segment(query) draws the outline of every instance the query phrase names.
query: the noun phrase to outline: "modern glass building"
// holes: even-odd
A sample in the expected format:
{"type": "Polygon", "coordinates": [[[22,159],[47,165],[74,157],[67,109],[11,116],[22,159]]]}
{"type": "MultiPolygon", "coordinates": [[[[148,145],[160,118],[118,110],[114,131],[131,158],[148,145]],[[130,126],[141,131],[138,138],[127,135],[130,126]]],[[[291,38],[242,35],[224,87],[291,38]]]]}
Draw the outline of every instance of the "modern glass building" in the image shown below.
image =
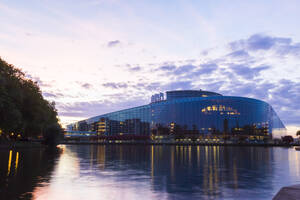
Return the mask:
{"type": "Polygon", "coordinates": [[[67,126],[68,131],[86,131],[95,133],[98,135],[123,135],[127,134],[134,135],[162,135],[193,136],[197,135],[201,136],[216,135],[224,136],[225,135],[243,135],[251,137],[255,136],[261,139],[270,138],[275,135],[281,135],[286,132],[286,128],[270,105],[263,101],[250,98],[230,96],[223,96],[217,93],[199,90],[181,90],[177,91],[170,91],[166,92],[166,99],[162,93],[152,96],[150,104],[101,115],[74,123],[67,126]]]}

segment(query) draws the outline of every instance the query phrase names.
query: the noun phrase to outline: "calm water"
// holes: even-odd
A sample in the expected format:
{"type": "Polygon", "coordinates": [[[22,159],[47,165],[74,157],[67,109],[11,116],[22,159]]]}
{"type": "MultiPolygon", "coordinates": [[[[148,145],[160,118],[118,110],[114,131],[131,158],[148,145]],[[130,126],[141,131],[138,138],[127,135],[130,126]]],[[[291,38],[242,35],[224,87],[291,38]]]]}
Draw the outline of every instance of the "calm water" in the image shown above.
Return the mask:
{"type": "Polygon", "coordinates": [[[68,145],[55,150],[42,150],[38,149],[24,150],[0,150],[0,199],[11,199],[68,200],[121,199],[254,199],[271,199],[282,186],[300,183],[300,153],[291,148],[236,147],[158,146],[126,146],[68,145]]]}

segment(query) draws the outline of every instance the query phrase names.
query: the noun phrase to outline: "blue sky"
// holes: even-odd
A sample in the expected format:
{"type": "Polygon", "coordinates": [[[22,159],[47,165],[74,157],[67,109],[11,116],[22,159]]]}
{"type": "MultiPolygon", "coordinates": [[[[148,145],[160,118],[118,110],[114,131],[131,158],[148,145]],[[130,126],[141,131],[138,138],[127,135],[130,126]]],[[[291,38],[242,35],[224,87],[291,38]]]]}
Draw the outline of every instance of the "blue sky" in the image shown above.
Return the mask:
{"type": "Polygon", "coordinates": [[[60,118],[63,124],[112,111],[149,103],[151,94],[172,89],[199,89],[215,91],[225,95],[232,95],[259,98],[271,104],[287,127],[290,134],[300,128],[300,24],[299,1],[170,1],[69,0],[54,1],[40,0],[13,1],[0,0],[0,56],[28,73],[28,76],[38,81],[45,97],[56,102],[60,118]]]}

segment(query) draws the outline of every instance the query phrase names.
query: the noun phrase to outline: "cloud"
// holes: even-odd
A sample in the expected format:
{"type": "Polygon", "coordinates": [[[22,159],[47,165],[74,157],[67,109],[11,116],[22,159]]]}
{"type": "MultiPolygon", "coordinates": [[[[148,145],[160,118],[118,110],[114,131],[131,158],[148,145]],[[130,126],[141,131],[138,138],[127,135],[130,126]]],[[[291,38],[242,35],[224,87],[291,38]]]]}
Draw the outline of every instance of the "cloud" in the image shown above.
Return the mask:
{"type": "Polygon", "coordinates": [[[43,94],[44,97],[58,97],[56,95],[51,93],[45,92],[43,94]]]}
{"type": "Polygon", "coordinates": [[[300,54],[300,43],[296,43],[298,44],[290,45],[283,45],[278,48],[277,48],[276,52],[277,50],[277,54],[282,56],[286,55],[290,55],[299,56],[300,54]]]}
{"type": "Polygon", "coordinates": [[[175,75],[181,75],[190,71],[196,68],[196,66],[192,65],[183,65],[178,67],[173,71],[174,76],[175,75]]]}
{"type": "Polygon", "coordinates": [[[192,82],[193,81],[173,81],[175,82],[171,82],[166,84],[162,86],[162,88],[164,91],[169,90],[186,90],[193,89],[192,82]]]}
{"type": "Polygon", "coordinates": [[[158,69],[158,70],[165,71],[171,71],[177,68],[176,67],[175,65],[162,65],[164,66],[160,66],[158,69]]]}
{"type": "Polygon", "coordinates": [[[141,70],[141,67],[139,66],[135,66],[137,67],[133,67],[129,68],[129,71],[136,72],[141,70]]]}
{"type": "Polygon", "coordinates": [[[290,39],[276,38],[260,34],[256,34],[251,36],[248,39],[244,40],[240,40],[232,42],[229,44],[232,50],[246,49],[249,50],[267,50],[274,46],[277,42],[282,42],[284,41],[290,43],[290,39]]]}
{"type": "Polygon", "coordinates": [[[194,70],[186,70],[186,73],[181,73],[184,75],[180,77],[183,79],[195,79],[195,78],[199,80],[200,78],[205,77],[201,75],[205,75],[206,78],[208,74],[210,75],[217,71],[218,69],[218,65],[215,63],[204,63],[206,64],[201,64],[198,66],[193,66],[194,70]]]}
{"type": "Polygon", "coordinates": [[[83,88],[88,89],[92,88],[92,85],[88,83],[85,83],[81,85],[83,88]]]}
{"type": "MultiPolygon", "coordinates": [[[[300,82],[297,82],[285,79],[283,79],[278,82],[276,87],[272,90],[271,94],[272,96],[271,100],[275,105],[279,105],[278,104],[291,110],[298,114],[300,117],[300,113],[299,112],[295,112],[296,111],[299,109],[300,105],[300,100],[299,102],[300,96],[300,82]]],[[[297,119],[296,117],[295,120],[297,119]]]]}
{"type": "Polygon", "coordinates": [[[240,55],[246,56],[248,53],[248,51],[252,52],[259,51],[267,51],[271,50],[275,51],[278,55],[288,55],[286,54],[299,55],[300,53],[300,43],[293,43],[292,39],[291,38],[279,37],[274,37],[266,35],[260,34],[254,34],[247,39],[237,40],[239,41],[234,41],[230,43],[229,44],[230,49],[235,51],[231,53],[231,56],[242,56],[240,55]]]}
{"type": "Polygon", "coordinates": [[[64,95],[65,94],[59,93],[52,92],[54,93],[50,92],[44,92],[42,93],[44,97],[48,98],[52,98],[63,97],[64,95]]]}
{"type": "Polygon", "coordinates": [[[161,86],[162,86],[161,83],[157,82],[148,83],[144,82],[139,82],[139,83],[132,85],[132,87],[141,91],[145,90],[148,91],[155,91],[160,90],[161,86]]]}
{"type": "Polygon", "coordinates": [[[113,89],[127,88],[128,86],[128,84],[126,83],[120,83],[108,82],[101,85],[104,87],[105,87],[113,89]]]}
{"type": "Polygon", "coordinates": [[[25,72],[25,77],[29,79],[30,79],[35,82],[41,87],[51,87],[53,86],[49,83],[45,81],[42,81],[40,78],[40,77],[30,75],[28,72],[25,72]]]}
{"type": "Polygon", "coordinates": [[[230,68],[235,74],[240,76],[246,79],[252,79],[256,76],[258,76],[261,71],[271,68],[268,66],[261,66],[253,68],[249,67],[250,66],[240,65],[233,64],[229,66],[230,68]]]}
{"type": "Polygon", "coordinates": [[[247,51],[243,50],[239,50],[235,51],[227,55],[228,56],[236,58],[245,58],[249,57],[249,55],[247,51]]]}
{"type": "Polygon", "coordinates": [[[182,61],[178,61],[177,65],[173,64],[169,65],[164,65],[164,64],[157,67],[154,71],[154,72],[158,72],[160,73],[159,76],[163,76],[165,77],[169,76],[176,77],[182,77],[182,78],[193,71],[193,70],[197,68],[197,66],[196,65],[188,64],[180,65],[178,64],[184,62],[182,61]]]}
{"type": "Polygon", "coordinates": [[[255,34],[257,35],[252,35],[247,41],[247,45],[248,49],[253,50],[267,50],[274,46],[277,42],[286,42],[290,43],[290,40],[288,39],[279,38],[275,38],[268,36],[261,35],[259,34],[255,34]]]}
{"type": "Polygon", "coordinates": [[[119,45],[122,43],[118,40],[113,40],[115,41],[110,41],[107,43],[107,47],[114,47],[119,45]]]}
{"type": "Polygon", "coordinates": [[[206,63],[208,64],[203,64],[199,66],[202,67],[195,72],[196,75],[207,74],[212,73],[213,71],[218,69],[218,65],[215,63],[206,63]]]}
{"type": "Polygon", "coordinates": [[[85,89],[92,89],[93,87],[93,85],[89,83],[78,81],[75,82],[82,88],[85,89]]]}
{"type": "Polygon", "coordinates": [[[211,82],[207,83],[202,83],[198,85],[197,84],[197,88],[206,90],[210,91],[219,92],[222,94],[224,91],[220,88],[227,82],[223,81],[220,81],[216,79],[212,80],[211,82]]]}
{"type": "Polygon", "coordinates": [[[111,96],[109,97],[119,101],[115,102],[110,99],[111,100],[91,101],[82,101],[71,103],[59,103],[58,102],[57,107],[59,111],[59,114],[68,117],[78,117],[87,118],[96,116],[107,113],[116,111],[133,107],[132,105],[138,106],[141,105],[145,105],[147,102],[141,98],[137,99],[132,99],[120,98],[120,96],[111,96]]]}

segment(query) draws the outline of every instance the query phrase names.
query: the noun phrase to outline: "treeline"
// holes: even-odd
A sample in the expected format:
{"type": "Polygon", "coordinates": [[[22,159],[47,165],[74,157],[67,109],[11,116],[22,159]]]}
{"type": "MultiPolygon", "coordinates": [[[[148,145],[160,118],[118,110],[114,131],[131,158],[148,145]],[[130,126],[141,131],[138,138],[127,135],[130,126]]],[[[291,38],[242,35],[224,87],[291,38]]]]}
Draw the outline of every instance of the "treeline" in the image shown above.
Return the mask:
{"type": "Polygon", "coordinates": [[[21,70],[6,62],[0,58],[0,135],[1,135],[0,139],[5,140],[16,140],[20,139],[25,140],[37,138],[43,138],[48,143],[53,143],[56,138],[61,132],[61,127],[58,122],[57,113],[54,102],[50,102],[44,99],[37,83],[25,77],[25,73],[21,71],[21,70]]]}

